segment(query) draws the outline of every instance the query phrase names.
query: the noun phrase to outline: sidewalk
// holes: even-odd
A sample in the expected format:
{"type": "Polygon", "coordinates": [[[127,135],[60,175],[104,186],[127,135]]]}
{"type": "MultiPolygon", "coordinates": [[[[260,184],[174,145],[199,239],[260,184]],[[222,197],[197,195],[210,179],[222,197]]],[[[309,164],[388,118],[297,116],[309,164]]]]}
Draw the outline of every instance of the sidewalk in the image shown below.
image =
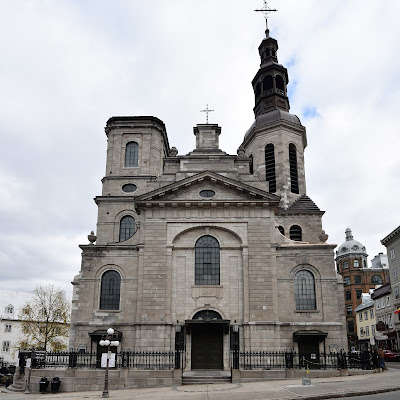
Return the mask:
{"type": "MultiPolygon", "coordinates": [[[[379,393],[396,390],[400,390],[400,369],[393,369],[389,369],[382,373],[378,373],[346,377],[324,378],[312,379],[312,386],[301,386],[301,380],[285,380],[238,384],[193,385],[176,387],[120,390],[110,391],[110,398],[121,400],[173,400],[177,399],[200,400],[261,400],[324,399],[379,393]]],[[[0,400],[35,400],[44,398],[48,400],[61,399],[101,399],[101,391],[76,392],[49,394],[0,393],[0,400]]]]}

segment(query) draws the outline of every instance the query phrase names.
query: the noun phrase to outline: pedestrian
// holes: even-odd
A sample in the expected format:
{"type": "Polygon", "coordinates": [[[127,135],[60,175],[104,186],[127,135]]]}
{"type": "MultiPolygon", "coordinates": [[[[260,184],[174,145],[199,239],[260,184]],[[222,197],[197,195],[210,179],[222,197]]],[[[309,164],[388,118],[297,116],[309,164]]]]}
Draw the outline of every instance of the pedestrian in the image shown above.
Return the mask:
{"type": "Polygon", "coordinates": [[[378,357],[380,370],[381,369],[383,370],[387,368],[385,368],[385,364],[384,360],[385,356],[384,352],[382,348],[378,348],[378,357]]]}

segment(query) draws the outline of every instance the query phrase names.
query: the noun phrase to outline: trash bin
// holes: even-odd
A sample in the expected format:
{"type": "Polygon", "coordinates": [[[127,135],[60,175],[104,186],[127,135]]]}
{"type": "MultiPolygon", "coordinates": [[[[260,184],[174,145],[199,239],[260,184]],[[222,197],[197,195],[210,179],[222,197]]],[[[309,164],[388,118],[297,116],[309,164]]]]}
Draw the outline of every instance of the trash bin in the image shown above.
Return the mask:
{"type": "Polygon", "coordinates": [[[58,392],[60,387],[61,382],[59,378],[60,377],[55,377],[52,379],[51,386],[51,391],[54,392],[58,392]]]}
{"type": "Polygon", "coordinates": [[[39,389],[40,393],[45,393],[47,390],[47,386],[48,388],[49,383],[48,379],[46,377],[42,377],[40,381],[39,382],[39,389]]]}

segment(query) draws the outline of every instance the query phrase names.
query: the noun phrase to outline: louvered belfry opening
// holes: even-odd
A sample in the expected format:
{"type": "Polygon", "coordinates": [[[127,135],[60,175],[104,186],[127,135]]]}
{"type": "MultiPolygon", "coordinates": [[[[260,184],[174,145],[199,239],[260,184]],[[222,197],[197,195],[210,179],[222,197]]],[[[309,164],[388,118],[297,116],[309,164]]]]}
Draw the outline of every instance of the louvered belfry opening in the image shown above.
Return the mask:
{"type": "Polygon", "coordinates": [[[294,144],[290,144],[289,147],[289,158],[290,168],[291,188],[291,192],[299,195],[298,173],[297,164],[297,158],[296,147],[294,144]]]}
{"type": "Polygon", "coordinates": [[[275,158],[274,145],[271,143],[265,147],[265,157],[266,175],[266,179],[269,183],[269,192],[271,193],[275,193],[276,191],[276,179],[275,162],[275,158]]]}

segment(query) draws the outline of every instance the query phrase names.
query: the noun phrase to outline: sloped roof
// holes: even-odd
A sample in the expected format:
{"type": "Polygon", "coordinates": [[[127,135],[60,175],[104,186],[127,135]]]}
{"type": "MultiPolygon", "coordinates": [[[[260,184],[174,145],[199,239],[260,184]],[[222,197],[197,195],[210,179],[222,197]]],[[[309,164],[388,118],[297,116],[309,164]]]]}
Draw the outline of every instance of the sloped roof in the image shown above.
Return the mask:
{"type": "Polygon", "coordinates": [[[240,193],[250,194],[254,200],[265,201],[277,204],[279,203],[280,198],[275,195],[247,184],[221,175],[211,171],[205,171],[181,180],[167,185],[160,188],[136,197],[136,203],[153,200],[161,199],[168,193],[176,192],[178,189],[186,187],[193,184],[198,184],[205,180],[209,180],[214,182],[236,190],[240,193]]]}
{"type": "Polygon", "coordinates": [[[20,311],[25,304],[30,301],[32,297],[32,293],[14,291],[6,290],[0,290],[0,316],[5,319],[18,319],[18,315],[20,311]],[[6,313],[5,310],[10,304],[13,308],[13,313],[11,314],[6,313]]]}
{"type": "Polygon", "coordinates": [[[280,211],[280,214],[317,214],[322,215],[326,212],[320,210],[319,208],[307,195],[303,194],[302,196],[298,198],[295,202],[290,205],[287,210],[284,210],[280,211]]]}

